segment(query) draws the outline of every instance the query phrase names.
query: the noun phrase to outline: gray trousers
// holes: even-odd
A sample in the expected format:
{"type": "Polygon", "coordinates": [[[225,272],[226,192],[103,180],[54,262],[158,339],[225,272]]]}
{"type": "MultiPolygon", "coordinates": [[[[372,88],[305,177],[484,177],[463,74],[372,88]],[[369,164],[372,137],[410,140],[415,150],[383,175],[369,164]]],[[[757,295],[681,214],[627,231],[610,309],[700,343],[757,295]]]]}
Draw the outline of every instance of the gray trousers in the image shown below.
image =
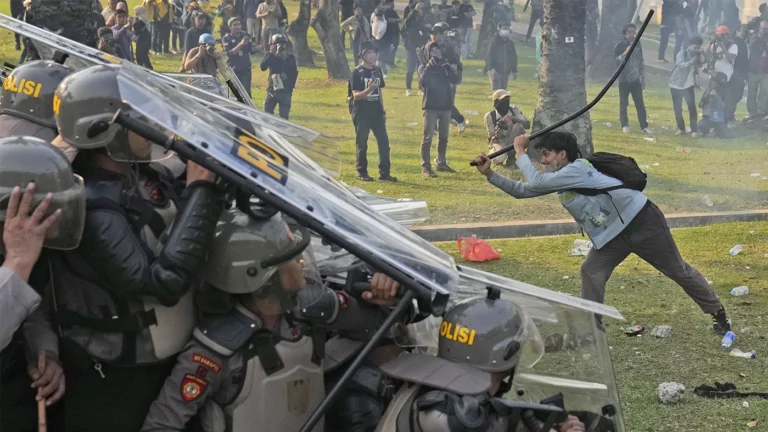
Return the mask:
{"type": "Polygon", "coordinates": [[[702,274],[683,260],[672,237],[664,216],[658,207],[649,201],[622,233],[600,249],[591,249],[581,268],[581,297],[600,303],[604,303],[606,283],[615,268],[632,252],[681,286],[688,296],[706,313],[712,314],[718,311],[721,306],[719,298],[702,274]]]}
{"type": "Polygon", "coordinates": [[[433,136],[437,128],[438,134],[437,157],[436,161],[437,165],[442,165],[447,164],[446,153],[447,149],[449,132],[451,117],[451,110],[439,111],[428,109],[423,112],[424,122],[423,139],[421,145],[421,166],[425,168],[431,167],[430,154],[433,136]]]}

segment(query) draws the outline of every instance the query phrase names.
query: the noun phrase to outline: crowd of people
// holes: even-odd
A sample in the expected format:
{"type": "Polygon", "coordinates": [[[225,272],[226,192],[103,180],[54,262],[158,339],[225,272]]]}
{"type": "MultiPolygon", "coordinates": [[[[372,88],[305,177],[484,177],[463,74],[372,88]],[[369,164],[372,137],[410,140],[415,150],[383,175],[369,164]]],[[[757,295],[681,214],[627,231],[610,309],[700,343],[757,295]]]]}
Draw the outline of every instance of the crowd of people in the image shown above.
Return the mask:
{"type": "MultiPolygon", "coordinates": [[[[696,1],[663,0],[658,63],[669,63],[666,56],[670,35],[675,35],[674,65],[669,82],[678,135],[690,133],[693,138],[712,134],[720,138],[729,138],[737,125],[736,110],[746,91],[748,116],[742,120],[747,123],[768,121],[768,4],[761,4],[758,10],[760,15],[743,24],[735,0],[710,0],[701,5],[696,1]],[[688,125],[683,114],[683,100],[688,108],[688,125]],[[697,104],[696,93],[697,89],[704,91],[697,104]],[[699,119],[698,108],[703,111],[699,119]],[[709,41],[704,41],[709,33],[709,41]]],[[[630,131],[627,111],[629,95],[633,98],[641,131],[650,134],[643,95],[645,84],[645,64],[642,47],[638,44],[619,80],[620,106],[620,123],[625,134],[630,131]]],[[[631,24],[624,28],[624,38],[615,46],[616,64],[621,63],[636,34],[636,26],[631,24]]]]}

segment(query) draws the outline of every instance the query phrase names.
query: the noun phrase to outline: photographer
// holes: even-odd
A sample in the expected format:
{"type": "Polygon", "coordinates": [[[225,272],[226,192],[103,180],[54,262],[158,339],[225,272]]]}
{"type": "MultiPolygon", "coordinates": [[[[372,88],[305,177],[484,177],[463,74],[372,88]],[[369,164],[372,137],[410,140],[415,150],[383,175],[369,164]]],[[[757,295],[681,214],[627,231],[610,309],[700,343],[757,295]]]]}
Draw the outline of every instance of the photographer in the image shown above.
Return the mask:
{"type": "MultiPolygon", "coordinates": [[[[707,71],[712,76],[718,72],[722,73],[726,76],[726,81],[730,81],[734,71],[734,63],[736,58],[739,53],[739,48],[732,40],[729,33],[729,29],[725,26],[719,26],[716,30],[715,35],[706,50],[708,60],[707,67],[707,71]]],[[[723,94],[720,95],[727,104],[730,99],[729,94],[729,86],[720,89],[723,94]]]]}
{"type": "Polygon", "coordinates": [[[369,133],[373,132],[377,142],[379,154],[379,180],[397,182],[397,178],[390,175],[390,151],[389,140],[386,128],[386,115],[384,110],[381,90],[385,85],[382,70],[376,66],[378,53],[374,45],[370,43],[362,43],[360,54],[361,62],[352,72],[348,86],[348,98],[356,134],[356,162],[357,178],[368,183],[374,180],[368,174],[368,167],[367,154],[369,133]]]}
{"type": "Polygon", "coordinates": [[[518,61],[515,44],[512,39],[509,23],[503,23],[499,25],[499,30],[490,43],[486,59],[486,64],[485,69],[489,76],[493,92],[494,91],[507,88],[510,73],[515,81],[517,79],[518,69],[518,61]]]}
{"type": "Polygon", "coordinates": [[[228,58],[227,63],[233,70],[235,74],[247,92],[250,97],[251,93],[252,73],[251,55],[255,52],[253,45],[249,36],[242,29],[240,18],[234,17],[228,21],[230,33],[226,34],[222,40],[223,47],[228,58]]]}
{"type": "Polygon", "coordinates": [[[695,97],[695,87],[699,81],[699,72],[704,62],[702,51],[703,40],[700,36],[696,35],[690,38],[687,49],[683,49],[677,54],[676,61],[676,65],[670,77],[670,87],[674,111],[677,124],[677,128],[676,135],[681,135],[686,133],[685,121],[682,112],[682,101],[685,100],[688,108],[690,126],[693,138],[700,136],[697,127],[698,116],[695,97]]]}
{"type": "Polygon", "coordinates": [[[286,36],[282,34],[274,34],[272,38],[268,52],[263,58],[260,65],[262,71],[269,69],[269,74],[266,98],[264,104],[264,110],[270,114],[274,114],[275,106],[279,104],[279,116],[288,120],[290,111],[293,91],[297,80],[298,72],[295,56],[286,52],[286,47],[288,44],[288,40],[286,36]]]}
{"type": "MultiPolygon", "coordinates": [[[[444,22],[438,22],[432,28],[430,32],[430,40],[440,44],[442,56],[456,73],[459,78],[458,82],[452,86],[451,96],[455,101],[456,85],[460,84],[463,71],[463,65],[460,59],[460,44],[457,33],[450,31],[448,24],[444,22]]],[[[451,120],[457,124],[459,134],[462,133],[466,127],[465,118],[454,105],[451,110],[451,120]]],[[[421,52],[420,60],[422,65],[426,65],[428,61],[429,57],[426,47],[421,52]]]]}
{"type": "Polygon", "coordinates": [[[207,74],[213,76],[217,76],[217,61],[222,58],[222,54],[215,49],[216,42],[215,37],[210,34],[206,33],[200,36],[199,41],[199,45],[191,50],[187,56],[187,59],[184,65],[184,71],[207,74]]]}
{"type": "Polygon", "coordinates": [[[430,153],[434,131],[438,129],[438,140],[436,166],[438,172],[456,172],[449,167],[446,155],[451,114],[451,110],[453,106],[453,90],[452,86],[458,83],[460,77],[443,56],[438,42],[433,41],[426,43],[425,50],[427,57],[427,63],[419,68],[420,86],[423,93],[422,107],[424,120],[423,139],[421,145],[421,171],[423,176],[430,178],[438,177],[431,168],[430,153]]]}

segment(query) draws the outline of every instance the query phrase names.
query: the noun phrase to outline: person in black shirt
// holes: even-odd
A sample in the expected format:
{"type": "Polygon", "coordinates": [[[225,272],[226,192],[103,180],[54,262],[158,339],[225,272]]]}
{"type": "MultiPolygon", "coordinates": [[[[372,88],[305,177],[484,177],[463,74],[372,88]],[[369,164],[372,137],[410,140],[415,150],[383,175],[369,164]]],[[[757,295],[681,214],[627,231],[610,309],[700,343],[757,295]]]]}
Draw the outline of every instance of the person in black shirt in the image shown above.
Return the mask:
{"type": "Polygon", "coordinates": [[[748,32],[747,27],[742,25],[737,32],[733,40],[734,44],[738,47],[738,53],[733,63],[733,73],[728,83],[728,95],[726,115],[726,119],[729,128],[733,128],[735,124],[735,112],[738,104],[743,97],[749,70],[749,60],[748,49],[746,39],[748,32]]]}
{"type": "Polygon", "coordinates": [[[438,132],[438,140],[436,164],[438,171],[451,173],[455,172],[448,164],[446,157],[453,99],[454,85],[458,83],[459,77],[457,73],[443,57],[438,43],[434,41],[429,41],[424,48],[427,58],[427,64],[419,67],[420,84],[423,94],[422,106],[424,120],[423,139],[421,145],[421,172],[424,177],[433,177],[437,176],[431,168],[430,153],[432,141],[436,128],[438,132]]]}
{"type": "Polygon", "coordinates": [[[396,182],[397,178],[390,175],[390,152],[389,141],[386,126],[386,117],[383,105],[381,90],[385,85],[382,71],[376,64],[378,53],[372,43],[362,43],[360,56],[361,60],[360,65],[353,70],[348,86],[348,95],[351,105],[351,111],[356,132],[356,166],[358,179],[369,182],[374,180],[368,174],[367,152],[369,132],[373,132],[377,142],[379,154],[379,180],[396,182]]]}
{"type": "Polygon", "coordinates": [[[386,43],[388,50],[384,59],[383,59],[389,67],[395,67],[394,59],[395,61],[396,52],[400,42],[400,18],[398,14],[394,9],[394,0],[384,0],[384,16],[387,22],[387,28],[383,39],[386,43]]]}
{"type": "Polygon", "coordinates": [[[406,76],[406,96],[412,96],[412,87],[413,77],[419,65],[419,58],[417,53],[426,43],[429,39],[429,29],[425,17],[425,12],[427,7],[425,1],[418,1],[413,8],[404,21],[405,41],[407,67],[406,76]]]}
{"type": "Polygon", "coordinates": [[[148,19],[147,10],[142,6],[136,6],[134,9],[135,21],[133,25],[133,32],[136,38],[136,50],[135,55],[137,64],[151,70],[153,69],[150,58],[149,53],[151,46],[151,40],[150,23],[148,19]]]}
{"type": "Polygon", "coordinates": [[[494,91],[507,88],[509,76],[511,73],[514,81],[517,79],[518,69],[518,61],[515,44],[512,40],[510,27],[510,23],[502,23],[497,33],[491,41],[486,59],[485,71],[488,72],[493,92],[494,91]]]}
{"type": "Polygon", "coordinates": [[[208,16],[201,11],[196,11],[192,13],[192,21],[195,26],[191,28],[185,33],[183,52],[181,61],[182,69],[186,61],[187,54],[194,48],[198,47],[198,42],[202,34],[211,33],[211,31],[206,31],[206,26],[208,23],[208,16]]]}
{"type": "MultiPolygon", "coordinates": [[[[440,43],[442,56],[454,70],[459,77],[459,84],[463,73],[463,65],[460,59],[460,49],[456,40],[449,36],[454,32],[449,32],[449,26],[444,22],[439,22],[434,25],[430,31],[430,40],[440,43]]],[[[466,129],[466,119],[458,110],[454,105],[451,111],[452,122],[456,124],[460,134],[466,129]]],[[[420,59],[422,65],[426,65],[428,58],[428,54],[425,49],[421,50],[420,59]]],[[[456,84],[454,84],[452,94],[455,99],[456,92],[456,84]]]]}
{"type": "Polygon", "coordinates": [[[447,11],[446,21],[452,30],[457,31],[461,31],[463,28],[463,16],[460,10],[461,2],[458,0],[453,0],[451,9],[447,11]]]}
{"type": "Polygon", "coordinates": [[[250,97],[251,94],[252,72],[252,66],[250,54],[254,54],[254,48],[249,36],[242,29],[241,20],[237,17],[232,17],[228,22],[230,33],[226,34],[222,40],[224,49],[228,58],[227,63],[233,70],[250,97]]]}
{"type": "Polygon", "coordinates": [[[660,42],[658,54],[658,62],[669,63],[666,59],[666,52],[670,35],[676,32],[677,17],[681,12],[681,6],[678,2],[678,0],[663,0],[662,9],[662,19],[660,31],[660,42]]]}
{"type": "MultiPolygon", "coordinates": [[[[338,0],[341,8],[341,17],[340,22],[344,22],[355,14],[354,10],[355,8],[355,0],[338,0]]],[[[341,36],[342,46],[345,47],[346,32],[342,32],[341,36]]],[[[350,45],[352,42],[353,37],[350,33],[350,45]]],[[[353,47],[353,53],[355,52],[353,47]]]]}
{"type": "Polygon", "coordinates": [[[270,114],[274,114],[275,107],[279,104],[279,116],[287,120],[289,119],[292,97],[292,93],[296,83],[298,72],[295,55],[287,53],[288,38],[282,34],[276,34],[272,36],[269,50],[262,60],[260,66],[262,71],[269,69],[269,74],[266,98],[264,104],[264,110],[270,114]]]}
{"type": "Polygon", "coordinates": [[[462,3],[460,7],[460,11],[462,15],[462,24],[464,40],[462,46],[461,58],[466,59],[470,57],[472,49],[474,30],[474,17],[476,13],[474,8],[471,4],[471,0],[462,0],[462,3]]]}

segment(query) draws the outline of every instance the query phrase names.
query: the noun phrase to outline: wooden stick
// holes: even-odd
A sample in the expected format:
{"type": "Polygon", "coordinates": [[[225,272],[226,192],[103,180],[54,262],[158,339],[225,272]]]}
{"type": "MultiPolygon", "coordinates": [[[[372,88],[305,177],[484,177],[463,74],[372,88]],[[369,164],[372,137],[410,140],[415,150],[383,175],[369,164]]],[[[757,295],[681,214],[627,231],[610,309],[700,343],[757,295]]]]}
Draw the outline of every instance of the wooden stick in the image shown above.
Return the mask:
{"type": "MultiPolygon", "coordinates": [[[[46,409],[45,400],[40,400],[42,401],[38,401],[38,432],[47,432],[47,428],[46,409]]],[[[46,365],[46,359],[44,351],[40,351],[38,355],[38,363],[37,367],[39,374],[43,375],[46,365]]]]}

